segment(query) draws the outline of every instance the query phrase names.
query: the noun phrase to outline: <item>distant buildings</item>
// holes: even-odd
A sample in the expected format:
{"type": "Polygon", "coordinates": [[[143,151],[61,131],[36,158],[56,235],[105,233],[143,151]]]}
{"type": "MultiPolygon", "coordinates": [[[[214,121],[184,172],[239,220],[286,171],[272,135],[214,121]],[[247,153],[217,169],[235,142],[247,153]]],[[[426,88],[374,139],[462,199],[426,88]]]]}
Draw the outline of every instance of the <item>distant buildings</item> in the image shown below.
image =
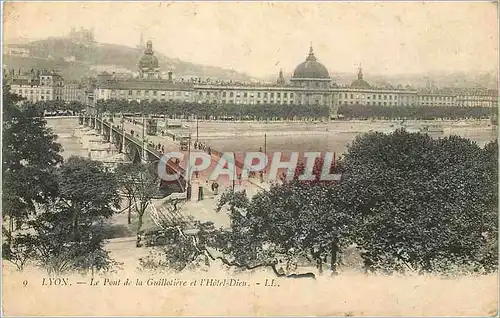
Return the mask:
{"type": "Polygon", "coordinates": [[[76,28],[72,27],[70,32],[67,36],[74,42],[80,44],[87,45],[91,45],[95,43],[95,40],[94,33],[93,29],[85,29],[81,27],[78,31],[76,28]]]}
{"type": "Polygon", "coordinates": [[[76,101],[83,103],[85,103],[85,91],[82,85],[80,84],[65,84],[62,88],[62,99],[67,102],[76,101]]]}
{"type": "Polygon", "coordinates": [[[354,104],[378,106],[449,106],[472,107],[494,107],[498,105],[498,90],[482,88],[437,88],[413,89],[409,87],[403,88],[392,88],[374,87],[364,80],[361,68],[358,73],[358,79],[349,86],[341,87],[338,92],[340,105],[350,105],[354,104]]]}
{"type": "Polygon", "coordinates": [[[13,56],[26,57],[30,57],[31,55],[29,48],[24,47],[15,45],[7,45],[4,49],[4,54],[13,56]]]}
{"type": "MultiPolygon", "coordinates": [[[[49,100],[79,101],[93,105],[99,100],[114,99],[132,101],[162,101],[213,104],[253,104],[271,105],[275,104],[316,105],[329,107],[331,115],[335,115],[341,105],[361,105],[390,107],[405,106],[451,106],[474,107],[494,107],[498,105],[498,91],[486,89],[457,89],[453,88],[443,89],[414,89],[410,87],[377,87],[366,81],[362,69],[358,70],[358,78],[349,85],[338,85],[332,80],[326,67],[318,61],[311,46],[305,61],[296,67],[291,78],[286,79],[280,70],[276,83],[240,83],[232,81],[215,81],[192,78],[188,80],[173,78],[172,72],[167,72],[167,78],[162,78],[158,59],[154,54],[152,42],[148,41],[145,46],[143,55],[138,62],[138,76],[134,78],[123,78],[114,73],[105,72],[100,74],[95,82],[83,86],[64,84],[62,78],[54,73],[39,71],[25,75],[12,73],[12,90],[32,101],[49,100]]],[[[71,32],[75,40],[86,42],[93,41],[92,31],[83,30],[71,32]]]]}
{"type": "Polygon", "coordinates": [[[174,81],[172,77],[172,72],[168,72],[168,79],[161,78],[159,68],[159,63],[154,53],[151,41],[148,41],[143,55],[138,63],[139,78],[130,79],[118,78],[114,73],[110,74],[106,72],[99,75],[93,94],[92,100],[96,102],[99,100],[118,99],[131,101],[152,100],[183,102],[191,102],[195,101],[194,97],[195,95],[193,83],[174,81]]]}
{"type": "Polygon", "coordinates": [[[341,105],[354,105],[354,104],[391,107],[398,106],[452,106],[475,107],[495,107],[498,102],[498,91],[483,89],[431,89],[417,90],[410,87],[400,88],[371,86],[365,79],[361,68],[359,69],[358,78],[348,86],[337,86],[330,77],[327,68],[318,61],[311,47],[305,61],[296,67],[292,77],[287,82],[281,70],[275,84],[259,84],[216,81],[194,79],[186,80],[174,80],[170,71],[167,79],[162,79],[160,74],[158,61],[154,54],[151,41],[148,41],[144,54],[138,63],[139,77],[135,79],[120,79],[112,74],[106,73],[99,76],[94,92],[94,103],[98,100],[117,99],[132,101],[152,100],[178,102],[190,102],[214,104],[294,104],[298,106],[306,104],[315,104],[329,107],[333,116],[341,105]]]}
{"type": "Polygon", "coordinates": [[[77,101],[84,102],[84,91],[80,85],[72,84],[65,84],[63,77],[53,71],[43,70],[36,70],[32,69],[29,73],[22,73],[21,70],[16,71],[12,69],[8,71],[4,70],[4,81],[10,85],[11,92],[21,96],[32,102],[59,100],[68,102],[73,101],[77,101]]]}

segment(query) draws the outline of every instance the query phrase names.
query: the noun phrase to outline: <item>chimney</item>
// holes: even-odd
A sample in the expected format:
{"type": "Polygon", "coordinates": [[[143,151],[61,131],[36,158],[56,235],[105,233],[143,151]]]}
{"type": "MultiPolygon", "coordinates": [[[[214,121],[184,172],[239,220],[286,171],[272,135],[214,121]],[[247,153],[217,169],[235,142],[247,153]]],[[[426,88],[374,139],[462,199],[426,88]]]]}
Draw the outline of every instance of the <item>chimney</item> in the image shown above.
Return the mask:
{"type": "Polygon", "coordinates": [[[170,70],[168,73],[168,79],[171,83],[172,81],[172,73],[170,70]]]}

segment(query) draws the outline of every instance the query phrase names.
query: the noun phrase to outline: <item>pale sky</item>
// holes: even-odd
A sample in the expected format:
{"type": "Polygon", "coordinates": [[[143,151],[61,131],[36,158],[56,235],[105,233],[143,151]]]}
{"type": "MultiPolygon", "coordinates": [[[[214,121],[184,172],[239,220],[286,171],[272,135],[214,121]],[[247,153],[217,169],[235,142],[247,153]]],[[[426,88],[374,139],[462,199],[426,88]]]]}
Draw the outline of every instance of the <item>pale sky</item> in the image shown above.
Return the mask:
{"type": "Polygon", "coordinates": [[[17,37],[36,39],[67,34],[72,26],[76,27],[93,28],[97,41],[137,46],[142,29],[145,39],[153,41],[154,49],[168,56],[190,62],[224,67],[247,73],[253,76],[262,76],[278,73],[280,66],[287,72],[292,72],[296,65],[305,60],[311,41],[318,59],[332,72],[356,72],[356,68],[361,64],[365,73],[380,74],[423,73],[435,71],[489,71],[498,69],[498,33],[497,4],[485,2],[439,2],[435,3],[401,2],[397,3],[383,2],[242,2],[238,3],[218,2],[151,2],[147,3],[129,2],[116,3],[74,2],[17,3],[4,4],[4,35],[6,39],[17,37]]]}

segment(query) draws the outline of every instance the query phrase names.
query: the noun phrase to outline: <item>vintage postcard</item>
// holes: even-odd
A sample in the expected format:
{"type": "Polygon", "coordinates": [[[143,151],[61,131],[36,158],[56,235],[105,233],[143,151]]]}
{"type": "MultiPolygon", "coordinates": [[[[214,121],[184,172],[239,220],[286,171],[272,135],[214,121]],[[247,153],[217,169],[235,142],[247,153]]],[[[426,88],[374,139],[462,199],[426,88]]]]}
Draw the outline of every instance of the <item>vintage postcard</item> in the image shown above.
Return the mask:
{"type": "Polygon", "coordinates": [[[437,2],[337,2],[229,2],[37,2],[5,1],[2,16],[2,316],[242,316],[497,316],[498,309],[498,3],[477,1],[437,2]]]}

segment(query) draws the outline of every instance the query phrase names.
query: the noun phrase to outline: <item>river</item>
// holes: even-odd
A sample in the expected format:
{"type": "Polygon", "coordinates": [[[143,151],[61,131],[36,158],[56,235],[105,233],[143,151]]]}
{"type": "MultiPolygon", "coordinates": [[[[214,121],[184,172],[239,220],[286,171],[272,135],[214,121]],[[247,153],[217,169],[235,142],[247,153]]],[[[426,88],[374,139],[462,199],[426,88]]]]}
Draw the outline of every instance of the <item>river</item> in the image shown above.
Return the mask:
{"type": "MultiPolygon", "coordinates": [[[[398,127],[400,123],[395,121],[336,121],[323,123],[287,122],[280,123],[230,122],[198,122],[198,138],[213,148],[222,151],[233,151],[238,152],[257,151],[266,144],[268,152],[278,151],[287,152],[296,151],[300,152],[309,151],[331,151],[339,154],[345,152],[349,143],[357,136],[370,131],[390,132],[398,127]]],[[[493,129],[487,120],[470,120],[468,121],[411,121],[404,123],[410,128],[439,123],[444,131],[443,136],[456,135],[468,138],[476,142],[481,146],[497,138],[497,130],[493,129]]],[[[47,118],[48,126],[53,129],[64,149],[62,154],[65,159],[72,155],[88,156],[88,151],[84,146],[80,138],[82,131],[79,127],[77,118],[56,118],[47,118]]],[[[196,140],[196,122],[188,122],[189,128],[184,129],[184,133],[191,133],[193,140],[196,140]]]]}

